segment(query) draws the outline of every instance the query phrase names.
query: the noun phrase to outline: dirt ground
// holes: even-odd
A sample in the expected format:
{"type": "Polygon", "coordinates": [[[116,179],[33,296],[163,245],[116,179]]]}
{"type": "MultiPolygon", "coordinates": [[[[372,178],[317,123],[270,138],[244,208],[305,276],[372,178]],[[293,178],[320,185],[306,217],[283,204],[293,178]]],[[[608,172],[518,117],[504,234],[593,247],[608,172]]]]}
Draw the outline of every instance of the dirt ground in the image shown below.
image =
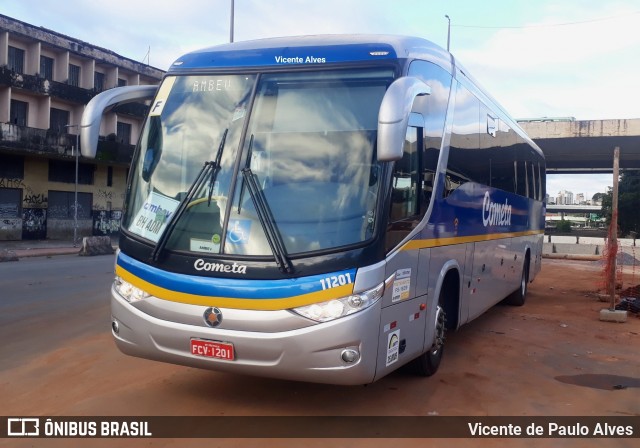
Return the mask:
{"type": "MultiPolygon", "coordinates": [[[[3,415],[146,416],[150,415],[349,416],[640,416],[640,318],[633,314],[622,324],[599,321],[599,311],[609,305],[598,300],[594,294],[600,282],[600,265],[596,262],[545,259],[541,273],[530,286],[527,302],[523,307],[497,306],[481,317],[448,336],[443,362],[437,374],[430,378],[418,378],[405,368],[367,387],[341,387],[290,382],[232,375],[164,364],[124,356],[115,348],[108,330],[109,311],[107,305],[83,315],[68,318],[105,320],[97,330],[82,335],[14,367],[0,369],[0,395],[3,415]]],[[[193,440],[165,440],[159,439],[115,441],[90,440],[90,446],[216,446],[284,446],[387,447],[391,441],[387,439],[255,440],[241,439],[193,440]]],[[[447,440],[407,439],[392,441],[395,446],[610,446],[637,447],[637,439],[539,439],[497,440],[451,439],[447,440]]],[[[87,446],[88,440],[18,440],[0,440],[2,446],[69,446],[87,446]]],[[[622,281],[625,288],[640,283],[640,272],[628,267],[622,281]]]]}

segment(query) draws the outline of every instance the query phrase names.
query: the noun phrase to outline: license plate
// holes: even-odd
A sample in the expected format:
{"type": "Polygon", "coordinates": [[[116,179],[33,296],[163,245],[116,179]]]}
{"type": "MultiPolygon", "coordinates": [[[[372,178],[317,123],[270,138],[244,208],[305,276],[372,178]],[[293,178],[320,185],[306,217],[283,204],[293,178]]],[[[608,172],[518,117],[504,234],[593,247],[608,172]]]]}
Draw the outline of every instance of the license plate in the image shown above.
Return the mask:
{"type": "Polygon", "coordinates": [[[227,343],[212,341],[195,339],[191,339],[191,352],[193,355],[218,359],[230,360],[234,360],[234,348],[231,343],[227,343]]]}

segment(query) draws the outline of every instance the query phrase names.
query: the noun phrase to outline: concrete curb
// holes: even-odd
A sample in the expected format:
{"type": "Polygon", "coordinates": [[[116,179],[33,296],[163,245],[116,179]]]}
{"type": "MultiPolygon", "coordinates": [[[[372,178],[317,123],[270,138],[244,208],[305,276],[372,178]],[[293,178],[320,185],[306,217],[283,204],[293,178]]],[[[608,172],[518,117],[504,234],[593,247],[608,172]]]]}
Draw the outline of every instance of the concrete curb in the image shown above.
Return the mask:
{"type": "Polygon", "coordinates": [[[581,261],[597,261],[602,260],[602,256],[598,255],[571,254],[552,253],[542,254],[542,258],[551,259],[561,259],[581,261]]]}

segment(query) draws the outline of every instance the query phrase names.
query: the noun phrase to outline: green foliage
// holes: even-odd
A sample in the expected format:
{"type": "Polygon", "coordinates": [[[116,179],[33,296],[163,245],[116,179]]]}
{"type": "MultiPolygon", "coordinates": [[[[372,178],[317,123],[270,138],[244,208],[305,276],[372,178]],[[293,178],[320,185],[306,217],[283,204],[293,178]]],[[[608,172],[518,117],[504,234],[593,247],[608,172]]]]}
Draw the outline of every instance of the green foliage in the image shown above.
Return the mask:
{"type": "Polygon", "coordinates": [[[556,228],[557,232],[566,233],[570,233],[571,231],[571,222],[566,220],[562,220],[558,222],[557,221],[556,228]]]}
{"type": "MultiPolygon", "coordinates": [[[[636,171],[626,171],[622,173],[619,184],[618,197],[618,225],[621,235],[627,235],[630,231],[640,232],[640,172],[636,171]]],[[[611,189],[603,196],[602,211],[607,220],[608,225],[611,222],[613,193],[611,189]]]]}

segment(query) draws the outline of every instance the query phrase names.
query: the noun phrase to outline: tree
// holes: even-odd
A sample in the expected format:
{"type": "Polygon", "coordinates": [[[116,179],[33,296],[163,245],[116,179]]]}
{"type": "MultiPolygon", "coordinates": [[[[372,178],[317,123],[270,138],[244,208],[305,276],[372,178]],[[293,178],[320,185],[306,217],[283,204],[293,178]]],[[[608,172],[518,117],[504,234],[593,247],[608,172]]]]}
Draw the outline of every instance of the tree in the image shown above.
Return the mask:
{"type": "Polygon", "coordinates": [[[592,203],[601,202],[606,194],[604,193],[595,193],[592,198],[592,203]]]}
{"type": "MultiPolygon", "coordinates": [[[[630,232],[640,232],[640,171],[624,171],[621,175],[619,184],[618,205],[618,225],[621,235],[626,235],[630,232]]],[[[612,190],[610,187],[608,191],[602,198],[602,213],[607,219],[607,223],[611,223],[612,209],[612,190]]]]}

